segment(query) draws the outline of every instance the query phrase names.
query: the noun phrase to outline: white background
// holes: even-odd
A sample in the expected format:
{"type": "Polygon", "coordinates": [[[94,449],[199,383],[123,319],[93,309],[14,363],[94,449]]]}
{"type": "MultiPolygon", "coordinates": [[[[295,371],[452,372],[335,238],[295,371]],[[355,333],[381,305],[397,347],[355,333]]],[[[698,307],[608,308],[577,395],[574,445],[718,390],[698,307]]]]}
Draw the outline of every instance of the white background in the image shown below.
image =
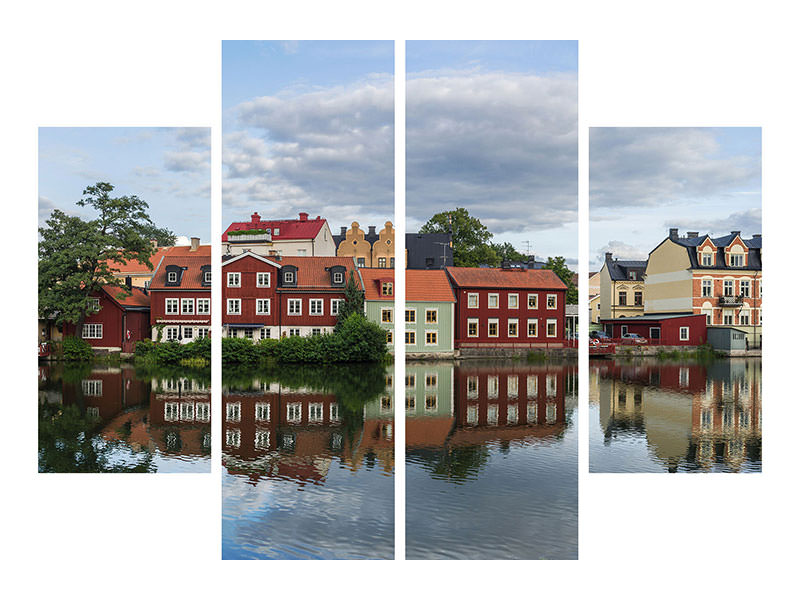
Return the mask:
{"type": "MultiPolygon", "coordinates": [[[[493,597],[510,592],[528,598],[552,593],[568,597],[765,597],[794,595],[791,578],[797,559],[797,416],[796,359],[798,109],[798,16],[778,2],[551,2],[543,5],[515,2],[428,2],[359,2],[219,2],[40,2],[5,6],[2,19],[2,195],[4,280],[2,338],[3,398],[2,456],[7,472],[3,477],[2,582],[6,597],[54,594],[58,597],[275,597],[448,596],[493,597]],[[38,126],[214,126],[212,240],[219,236],[220,92],[221,39],[579,39],[582,269],[587,267],[587,147],[589,126],[763,126],[763,205],[767,287],[764,379],[763,474],[747,475],[588,475],[586,359],[581,364],[580,561],[566,562],[421,563],[398,561],[359,563],[244,563],[220,561],[220,469],[216,460],[212,475],[38,475],[36,460],[36,361],[32,351],[36,313],[37,133],[38,126]]],[[[219,372],[215,373],[215,404],[218,408],[219,372]]],[[[214,433],[219,431],[219,410],[214,411],[214,433]]]]}

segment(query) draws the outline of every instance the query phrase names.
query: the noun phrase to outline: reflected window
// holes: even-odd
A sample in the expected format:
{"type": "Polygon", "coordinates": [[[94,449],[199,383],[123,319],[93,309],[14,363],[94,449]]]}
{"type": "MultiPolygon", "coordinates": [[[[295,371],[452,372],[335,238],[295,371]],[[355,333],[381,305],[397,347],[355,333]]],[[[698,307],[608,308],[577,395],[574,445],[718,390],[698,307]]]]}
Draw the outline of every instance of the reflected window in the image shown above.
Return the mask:
{"type": "Polygon", "coordinates": [[[706,430],[710,430],[713,425],[713,412],[711,408],[706,408],[701,410],[700,421],[701,429],[706,430]]]}
{"type": "Polygon", "coordinates": [[[527,385],[527,397],[538,397],[538,375],[528,375],[526,383],[527,385]]]}
{"type": "Polygon", "coordinates": [[[387,413],[392,411],[392,402],[391,397],[387,395],[383,395],[380,400],[380,411],[383,413],[387,413]]]}
{"type": "Polygon", "coordinates": [[[518,398],[519,379],[519,375],[509,375],[507,378],[507,393],[508,397],[513,398],[518,398]]]}
{"type": "Polygon", "coordinates": [[[467,376],[467,398],[472,399],[478,398],[479,392],[479,380],[478,376],[467,376]]]}
{"type": "Polygon", "coordinates": [[[416,409],[416,399],[414,395],[406,395],[406,410],[413,411],[416,409]]]}
{"type": "Polygon", "coordinates": [[[210,422],[210,402],[197,402],[195,405],[195,417],[197,421],[204,422],[210,422]]]}
{"type": "Polygon", "coordinates": [[[296,422],[300,422],[302,419],[302,403],[299,402],[287,403],[287,421],[292,423],[296,422]]]}
{"type": "Polygon", "coordinates": [[[87,396],[102,396],[103,384],[102,380],[82,380],[81,384],[82,388],[83,394],[87,396]]]}
{"type": "Polygon", "coordinates": [[[181,403],[180,408],[180,419],[183,421],[194,421],[194,403],[190,402],[186,403],[181,403]]]}
{"type": "Polygon", "coordinates": [[[270,430],[260,430],[256,430],[255,435],[254,445],[256,449],[261,450],[265,450],[269,449],[270,443],[270,430]]]}
{"type": "Polygon", "coordinates": [[[310,403],[308,406],[308,419],[310,423],[317,423],[323,421],[323,403],[310,403]]]}
{"type": "Polygon", "coordinates": [[[489,404],[487,407],[487,423],[490,425],[497,425],[498,421],[499,408],[498,404],[489,404]]]}
{"type": "Polygon", "coordinates": [[[266,402],[257,402],[255,405],[255,419],[258,421],[270,421],[270,415],[271,407],[270,403],[266,402]]]}
{"type": "Polygon", "coordinates": [[[230,402],[226,404],[226,421],[231,422],[239,422],[241,419],[241,402],[230,402]]]}
{"type": "Polygon", "coordinates": [[[438,404],[438,394],[425,394],[425,412],[433,412],[437,410],[438,404]]]}
{"type": "Polygon", "coordinates": [[[437,387],[438,383],[438,375],[435,373],[426,373],[425,378],[425,387],[430,388],[437,387]]]}
{"type": "Polygon", "coordinates": [[[479,406],[476,404],[471,404],[467,406],[467,425],[476,425],[478,422],[478,414],[479,406]]]}
{"type": "Polygon", "coordinates": [[[527,410],[526,419],[528,424],[534,424],[538,423],[538,406],[537,402],[527,402],[527,410]]]}
{"type": "Polygon", "coordinates": [[[557,378],[555,374],[547,374],[546,379],[546,395],[549,397],[556,396],[557,392],[557,378]]]}
{"type": "Polygon", "coordinates": [[[556,404],[552,402],[548,402],[546,405],[546,416],[545,414],[547,424],[552,424],[556,422],[557,414],[557,408],[556,404]]]}
{"type": "Polygon", "coordinates": [[[179,403],[175,402],[166,402],[164,406],[164,417],[165,421],[171,422],[179,420],[179,403]]]}
{"type": "Polygon", "coordinates": [[[414,373],[407,373],[405,377],[405,386],[408,388],[414,388],[416,385],[416,378],[414,373]]]}
{"type": "Polygon", "coordinates": [[[499,377],[496,375],[491,375],[487,377],[487,393],[489,398],[497,398],[499,394],[499,377]]]}
{"type": "Polygon", "coordinates": [[[339,408],[338,403],[334,403],[330,405],[329,413],[330,421],[333,422],[338,422],[340,417],[339,416],[339,408]]]}
{"type": "Polygon", "coordinates": [[[506,421],[508,425],[516,425],[518,422],[518,408],[517,404],[507,405],[507,410],[506,421]]]}
{"type": "Polygon", "coordinates": [[[226,429],[226,446],[234,448],[240,447],[241,443],[241,431],[238,429],[226,429]]]}

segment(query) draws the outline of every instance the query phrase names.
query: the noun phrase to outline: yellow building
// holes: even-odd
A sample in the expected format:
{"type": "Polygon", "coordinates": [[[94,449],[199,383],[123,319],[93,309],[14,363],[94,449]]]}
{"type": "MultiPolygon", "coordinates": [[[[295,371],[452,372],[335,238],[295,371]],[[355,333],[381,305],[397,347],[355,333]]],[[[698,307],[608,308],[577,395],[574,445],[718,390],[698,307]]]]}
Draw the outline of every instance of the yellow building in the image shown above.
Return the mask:
{"type": "Polygon", "coordinates": [[[613,258],[609,251],[605,256],[605,261],[599,273],[600,289],[598,314],[600,319],[605,319],[640,316],[644,314],[644,297],[645,291],[644,276],[648,261],[621,261],[613,258]]]}
{"type": "Polygon", "coordinates": [[[342,227],[340,235],[334,237],[337,246],[336,255],[343,257],[354,257],[358,267],[377,268],[394,268],[394,258],[395,232],[391,222],[387,221],[380,232],[376,232],[375,226],[370,226],[367,232],[361,229],[358,222],[352,222],[350,229],[342,227]]]}

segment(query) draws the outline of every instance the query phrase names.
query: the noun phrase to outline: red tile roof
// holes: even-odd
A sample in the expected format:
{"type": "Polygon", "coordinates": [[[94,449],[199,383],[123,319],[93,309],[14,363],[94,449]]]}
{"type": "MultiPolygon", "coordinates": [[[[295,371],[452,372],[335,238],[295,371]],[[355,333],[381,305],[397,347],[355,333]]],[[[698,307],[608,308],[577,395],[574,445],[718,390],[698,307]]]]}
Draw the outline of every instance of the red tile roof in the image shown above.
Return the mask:
{"type": "Polygon", "coordinates": [[[248,222],[234,222],[226,229],[222,236],[223,243],[228,241],[228,232],[258,229],[271,229],[273,240],[296,239],[314,239],[326,223],[326,220],[318,216],[314,219],[308,219],[308,213],[300,213],[300,219],[270,220],[262,220],[256,211],[248,222]],[[280,232],[275,234],[277,228],[280,232]]]}
{"type": "Polygon", "coordinates": [[[150,285],[150,290],[202,289],[210,290],[210,286],[202,286],[202,266],[211,264],[211,245],[200,245],[196,251],[192,252],[188,246],[182,247],[174,247],[172,251],[166,254],[157,268],[150,285]],[[176,265],[186,268],[178,286],[166,286],[166,265],[176,265]]]}
{"type": "Polygon", "coordinates": [[[129,260],[126,264],[116,261],[106,261],[111,270],[118,271],[122,274],[134,274],[139,273],[144,274],[153,272],[158,265],[162,258],[167,257],[202,255],[210,257],[210,245],[200,245],[196,251],[192,252],[190,246],[159,247],[150,258],[153,268],[149,268],[143,263],[133,260],[129,260]]]}
{"type": "MultiPolygon", "coordinates": [[[[355,267],[354,257],[307,257],[283,257],[279,263],[283,265],[293,265],[298,268],[297,287],[282,289],[297,289],[310,288],[314,289],[325,288],[331,288],[331,273],[325,269],[335,265],[342,265],[348,268],[345,283],[349,280],[350,270],[354,272],[355,280],[361,290],[361,282],[355,267]]],[[[271,260],[276,257],[265,257],[271,260]]]]}
{"type": "Polygon", "coordinates": [[[457,285],[461,287],[496,288],[546,289],[561,290],[567,287],[553,271],[544,269],[506,270],[499,268],[453,267],[448,267],[447,271],[457,285]]]}
{"type": "Polygon", "coordinates": [[[381,293],[381,281],[389,280],[394,282],[394,269],[370,268],[360,268],[359,272],[363,281],[366,300],[385,300],[388,298],[394,298],[394,293],[390,296],[383,296],[381,293]]]}
{"type": "Polygon", "coordinates": [[[105,285],[102,289],[115,301],[124,307],[129,307],[133,308],[138,307],[150,308],[150,297],[144,293],[143,288],[133,287],[130,290],[131,294],[123,298],[118,297],[119,294],[123,293],[123,288],[117,286],[105,285]]]}
{"type": "MultiPolygon", "coordinates": [[[[405,270],[406,288],[406,300],[413,302],[455,302],[455,298],[445,272],[441,270],[405,270]]],[[[387,298],[380,294],[381,281],[388,279],[394,281],[394,269],[363,268],[359,270],[364,282],[366,300],[382,300],[387,298]]]]}

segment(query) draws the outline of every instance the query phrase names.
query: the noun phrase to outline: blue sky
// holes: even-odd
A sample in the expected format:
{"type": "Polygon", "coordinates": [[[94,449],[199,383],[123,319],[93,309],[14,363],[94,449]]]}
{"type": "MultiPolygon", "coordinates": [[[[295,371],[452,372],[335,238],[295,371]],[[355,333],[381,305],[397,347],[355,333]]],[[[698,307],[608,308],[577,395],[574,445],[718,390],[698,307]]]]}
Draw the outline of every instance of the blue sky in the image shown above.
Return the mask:
{"type": "Polygon", "coordinates": [[[206,128],[152,128],[73,127],[67,128],[39,128],[39,226],[43,226],[53,208],[89,219],[97,216],[89,208],[76,205],[86,187],[102,180],[115,186],[114,195],[136,195],[148,203],[150,216],[157,226],[169,228],[179,236],[179,243],[186,242],[190,236],[199,236],[204,243],[210,242],[210,130],[206,128]]]}
{"type": "Polygon", "coordinates": [[[343,41],[309,42],[224,41],[222,45],[223,117],[223,229],[232,221],[248,220],[254,210],[266,218],[295,218],[300,211],[325,217],[334,232],[356,220],[363,226],[381,225],[394,214],[394,100],[393,96],[394,48],[393,41],[343,41]]]}
{"type": "Polygon", "coordinates": [[[577,94],[578,44],[574,41],[407,41],[407,96],[407,227],[414,231],[436,213],[457,207],[465,207],[495,234],[493,242],[511,242],[518,251],[527,253],[529,248],[537,257],[564,256],[573,268],[577,268],[578,170],[578,98],[577,94]]]}
{"type": "Polygon", "coordinates": [[[667,236],[669,228],[677,227],[682,235],[688,230],[722,236],[739,229],[746,238],[761,231],[761,128],[732,127],[728,128],[590,128],[590,270],[599,270],[605,252],[610,251],[620,259],[646,259],[648,253],[667,236]]]}

